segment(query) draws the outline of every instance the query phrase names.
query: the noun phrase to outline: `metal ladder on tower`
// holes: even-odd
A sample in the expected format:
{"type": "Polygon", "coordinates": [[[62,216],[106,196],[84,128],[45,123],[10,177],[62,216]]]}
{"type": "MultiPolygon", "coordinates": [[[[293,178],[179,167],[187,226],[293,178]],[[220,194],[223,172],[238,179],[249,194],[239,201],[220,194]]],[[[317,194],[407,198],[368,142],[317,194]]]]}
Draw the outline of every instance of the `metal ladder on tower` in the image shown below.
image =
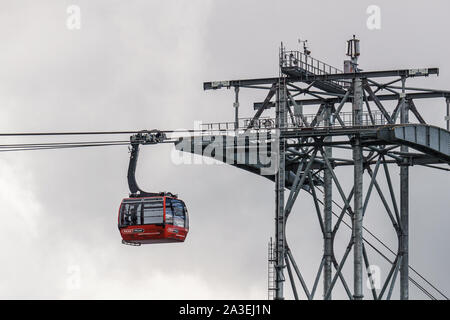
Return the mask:
{"type": "Polygon", "coordinates": [[[274,251],[274,244],[271,236],[269,243],[268,244],[268,300],[274,300],[275,296],[276,287],[275,282],[275,263],[276,263],[274,251]]]}

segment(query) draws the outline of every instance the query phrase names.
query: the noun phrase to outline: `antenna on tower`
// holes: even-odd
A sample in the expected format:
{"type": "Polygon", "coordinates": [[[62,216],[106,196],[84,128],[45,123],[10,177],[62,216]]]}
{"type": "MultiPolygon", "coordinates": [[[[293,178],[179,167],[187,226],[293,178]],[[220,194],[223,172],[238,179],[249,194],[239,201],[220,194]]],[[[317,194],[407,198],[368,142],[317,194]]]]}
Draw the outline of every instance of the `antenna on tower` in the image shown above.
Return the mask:
{"type": "Polygon", "coordinates": [[[355,37],[357,36],[353,35],[353,38],[347,41],[347,51],[346,55],[350,57],[352,59],[344,61],[344,72],[348,73],[349,72],[355,72],[362,71],[358,69],[358,58],[360,55],[360,40],[355,37]]]}
{"type": "Polygon", "coordinates": [[[303,45],[303,53],[307,56],[309,56],[311,53],[312,52],[308,49],[307,44],[308,40],[301,41],[303,40],[299,39],[298,38],[298,43],[303,45]]]}
{"type": "Polygon", "coordinates": [[[347,54],[345,54],[353,59],[351,60],[357,60],[360,55],[360,41],[358,38],[357,40],[354,34],[353,37],[353,38],[347,41],[347,54]]]}

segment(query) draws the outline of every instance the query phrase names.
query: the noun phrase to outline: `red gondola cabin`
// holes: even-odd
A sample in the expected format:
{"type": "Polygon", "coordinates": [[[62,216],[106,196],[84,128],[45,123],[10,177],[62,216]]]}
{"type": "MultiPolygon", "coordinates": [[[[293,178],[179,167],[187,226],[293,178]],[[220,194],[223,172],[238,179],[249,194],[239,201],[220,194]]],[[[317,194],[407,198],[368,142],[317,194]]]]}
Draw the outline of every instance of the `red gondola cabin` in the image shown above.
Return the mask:
{"type": "Polygon", "coordinates": [[[156,197],[149,197],[129,198],[123,199],[119,209],[118,226],[124,243],[134,245],[158,243],[185,242],[189,227],[188,213],[184,202],[174,197],[164,196],[158,196],[156,197]]]}

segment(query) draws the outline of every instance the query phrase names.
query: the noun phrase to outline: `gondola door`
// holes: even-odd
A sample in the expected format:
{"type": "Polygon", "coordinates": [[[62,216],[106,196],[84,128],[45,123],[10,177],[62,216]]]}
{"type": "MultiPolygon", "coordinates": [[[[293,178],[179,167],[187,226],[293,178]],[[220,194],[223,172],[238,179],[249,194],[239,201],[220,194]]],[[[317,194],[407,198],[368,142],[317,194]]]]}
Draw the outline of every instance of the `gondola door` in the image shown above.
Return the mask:
{"type": "Polygon", "coordinates": [[[189,226],[188,228],[187,212],[184,204],[181,200],[177,199],[171,199],[171,203],[173,212],[173,226],[176,233],[176,238],[181,241],[184,241],[186,237],[188,230],[189,226]]]}

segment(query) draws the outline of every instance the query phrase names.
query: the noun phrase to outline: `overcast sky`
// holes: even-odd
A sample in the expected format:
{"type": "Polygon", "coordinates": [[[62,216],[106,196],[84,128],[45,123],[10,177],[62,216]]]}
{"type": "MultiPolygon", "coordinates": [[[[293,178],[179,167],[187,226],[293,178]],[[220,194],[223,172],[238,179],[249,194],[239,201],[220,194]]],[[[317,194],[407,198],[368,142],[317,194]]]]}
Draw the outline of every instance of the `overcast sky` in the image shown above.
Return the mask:
{"type": "MultiPolygon", "coordinates": [[[[440,67],[440,76],[411,80],[410,85],[450,90],[450,46],[444,37],[449,27],[449,1],[259,1],[170,1],[55,0],[51,1],[0,0],[0,132],[123,130],[192,128],[195,121],[233,121],[233,91],[203,92],[203,81],[277,76],[278,47],[282,41],[289,47],[297,49],[297,38],[308,39],[313,56],[342,69],[347,40],[355,33],[361,40],[361,67],[365,70],[407,68],[440,67]],[[381,10],[381,30],[369,30],[366,25],[368,5],[378,5],[381,10]],[[67,9],[71,4],[81,8],[81,29],[67,29],[67,9]]],[[[137,176],[142,189],[152,191],[168,190],[179,194],[189,207],[191,228],[186,243],[132,247],[122,245],[117,226],[117,213],[121,199],[128,195],[126,176],[129,155],[127,146],[85,149],[0,153],[0,216],[2,221],[0,266],[0,298],[171,299],[189,298],[222,299],[236,298],[263,299],[267,298],[267,242],[273,234],[274,184],[263,178],[226,165],[176,165],[171,161],[172,145],[142,147],[137,176]]],[[[410,264],[446,293],[450,293],[449,264],[449,193],[450,173],[414,166],[411,170],[410,264]]],[[[296,259],[310,286],[322,252],[322,239],[310,197],[301,194],[289,221],[288,237],[296,259]]],[[[394,248],[397,242],[377,198],[369,207],[371,228],[394,248]]],[[[445,103],[441,99],[416,102],[427,122],[444,127],[445,103]]],[[[264,99],[264,92],[242,91],[241,106],[243,116],[252,114],[252,103],[264,99]]],[[[388,270],[380,259],[374,258],[384,277],[388,270]]],[[[3,143],[37,141],[32,139],[2,139],[3,143]]],[[[425,298],[411,287],[411,298],[425,298]]],[[[349,185],[351,181],[343,170],[339,174],[349,185]]],[[[341,287],[334,297],[344,298],[341,287]]],[[[349,263],[345,272],[351,274],[353,266],[349,263]]],[[[393,176],[398,177],[398,168],[392,168],[393,176]]],[[[348,231],[343,231],[342,239],[348,239],[348,231]]],[[[286,285],[287,298],[292,297],[286,285]]],[[[317,298],[322,295],[320,284],[317,298]]]]}

